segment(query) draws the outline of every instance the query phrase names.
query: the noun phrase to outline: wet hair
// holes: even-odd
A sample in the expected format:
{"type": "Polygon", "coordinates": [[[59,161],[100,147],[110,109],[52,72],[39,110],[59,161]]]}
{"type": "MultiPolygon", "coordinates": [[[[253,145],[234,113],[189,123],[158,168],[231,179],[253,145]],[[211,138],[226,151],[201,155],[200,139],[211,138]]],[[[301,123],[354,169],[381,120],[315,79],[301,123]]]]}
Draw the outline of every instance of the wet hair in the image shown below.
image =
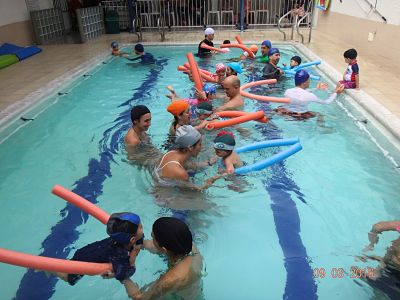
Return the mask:
{"type": "Polygon", "coordinates": [[[136,50],[138,52],[144,52],[144,46],[143,45],[139,43],[140,44],[136,44],[134,48],[134,50],[136,50]]]}
{"type": "Polygon", "coordinates": [[[225,40],[224,39],[223,44],[231,44],[230,40],[225,40]]]}
{"type": "Polygon", "coordinates": [[[353,48],[346,50],[343,55],[345,57],[343,58],[352,59],[356,59],[357,57],[357,51],[353,48]]]}
{"type": "Polygon", "coordinates": [[[115,233],[129,233],[135,235],[137,231],[138,227],[139,226],[127,220],[115,219],[110,227],[110,232],[115,233]]]}
{"type": "Polygon", "coordinates": [[[160,247],[163,247],[169,251],[176,255],[186,255],[190,253],[192,249],[192,241],[193,243],[192,235],[187,225],[182,221],[176,218],[170,217],[161,217],[154,222],[152,230],[156,241],[160,247]]]}
{"type": "Polygon", "coordinates": [[[300,65],[302,61],[301,57],[297,56],[294,56],[290,59],[298,63],[298,65],[300,65]]]}
{"type": "Polygon", "coordinates": [[[135,105],[131,110],[131,120],[134,125],[134,123],[135,120],[140,120],[140,118],[144,115],[151,112],[150,111],[145,105],[135,105]]]}

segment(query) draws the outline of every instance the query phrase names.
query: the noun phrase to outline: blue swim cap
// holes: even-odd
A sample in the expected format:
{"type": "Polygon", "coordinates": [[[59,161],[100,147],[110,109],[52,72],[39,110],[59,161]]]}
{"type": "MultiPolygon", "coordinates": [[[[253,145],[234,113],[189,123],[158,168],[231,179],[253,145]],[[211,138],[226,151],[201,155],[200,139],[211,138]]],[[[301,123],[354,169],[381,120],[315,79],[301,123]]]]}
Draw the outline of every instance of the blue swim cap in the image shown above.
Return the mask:
{"type": "Polygon", "coordinates": [[[215,85],[210,83],[206,83],[203,87],[203,91],[208,95],[209,94],[214,94],[216,93],[216,89],[215,85]]]}
{"type": "Polygon", "coordinates": [[[272,45],[270,41],[268,40],[264,40],[266,41],[263,41],[261,45],[268,47],[270,50],[272,47],[272,45]]]}
{"type": "Polygon", "coordinates": [[[228,66],[234,71],[238,74],[241,74],[243,71],[239,63],[233,62],[231,63],[229,63],[228,66]]]}
{"type": "Polygon", "coordinates": [[[118,46],[118,42],[114,41],[111,43],[111,47],[113,48],[117,48],[118,46]]]}
{"type": "Polygon", "coordinates": [[[268,56],[271,56],[276,53],[280,53],[279,49],[275,48],[271,48],[268,52],[268,56]]]}
{"type": "Polygon", "coordinates": [[[310,77],[309,73],[305,70],[302,69],[296,72],[294,77],[295,81],[295,85],[297,86],[307,81],[310,77]]]}
{"type": "Polygon", "coordinates": [[[129,243],[131,239],[136,233],[138,227],[140,223],[140,217],[134,213],[126,212],[121,213],[115,213],[111,215],[107,223],[107,234],[116,242],[125,245],[129,243]],[[132,224],[122,224],[126,221],[132,224]]]}

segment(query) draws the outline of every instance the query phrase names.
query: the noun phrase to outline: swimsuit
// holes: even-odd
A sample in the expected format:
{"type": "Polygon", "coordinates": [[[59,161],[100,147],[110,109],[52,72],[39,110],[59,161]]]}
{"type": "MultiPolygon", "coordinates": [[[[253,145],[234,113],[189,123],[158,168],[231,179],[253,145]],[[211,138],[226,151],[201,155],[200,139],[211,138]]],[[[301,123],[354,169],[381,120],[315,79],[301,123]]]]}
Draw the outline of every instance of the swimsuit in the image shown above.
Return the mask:
{"type": "Polygon", "coordinates": [[[177,152],[176,150],[172,150],[163,155],[163,156],[160,161],[160,162],[156,168],[155,168],[154,172],[157,179],[160,184],[166,186],[175,186],[176,184],[174,180],[172,179],[163,179],[161,173],[162,169],[167,165],[172,163],[177,164],[182,168],[184,169],[180,162],[176,161],[170,161],[166,163],[161,167],[163,161],[166,155],[172,152],[177,152]]]}

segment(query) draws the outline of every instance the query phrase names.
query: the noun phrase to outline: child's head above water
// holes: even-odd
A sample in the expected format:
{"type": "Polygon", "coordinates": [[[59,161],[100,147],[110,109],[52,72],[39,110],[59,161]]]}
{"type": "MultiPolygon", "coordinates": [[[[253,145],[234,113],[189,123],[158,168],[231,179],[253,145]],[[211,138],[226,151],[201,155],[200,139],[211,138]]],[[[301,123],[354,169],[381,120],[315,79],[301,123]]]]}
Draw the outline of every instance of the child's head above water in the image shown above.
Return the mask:
{"type": "Polygon", "coordinates": [[[298,56],[293,56],[290,61],[290,67],[292,68],[300,65],[302,61],[302,59],[298,56]]]}
{"type": "Polygon", "coordinates": [[[127,212],[121,213],[115,213],[111,215],[107,223],[107,234],[116,242],[123,245],[133,245],[137,241],[143,238],[143,228],[141,224],[141,221],[139,216],[133,213],[127,212]]]}
{"type": "Polygon", "coordinates": [[[211,103],[207,102],[201,102],[203,103],[199,103],[196,108],[196,112],[200,120],[204,120],[210,116],[213,112],[213,107],[211,103]]]}
{"type": "Polygon", "coordinates": [[[222,63],[217,63],[216,66],[216,73],[220,75],[220,74],[224,73],[222,74],[225,74],[226,66],[222,63]]]}
{"type": "Polygon", "coordinates": [[[233,63],[229,63],[227,68],[226,70],[226,74],[227,76],[241,74],[243,71],[239,63],[235,62],[231,62],[233,63]]]}
{"type": "Polygon", "coordinates": [[[210,83],[206,83],[205,85],[204,83],[203,90],[206,94],[207,98],[211,98],[209,97],[216,94],[216,88],[214,84],[210,83]]]}
{"type": "Polygon", "coordinates": [[[223,44],[231,44],[230,40],[225,40],[224,39],[223,44]]]}
{"type": "Polygon", "coordinates": [[[226,131],[222,131],[220,132],[219,132],[214,140],[214,147],[217,156],[224,158],[230,155],[232,152],[236,144],[233,133],[226,131]]]}
{"type": "Polygon", "coordinates": [[[118,50],[119,47],[118,42],[114,41],[111,43],[111,48],[114,50],[118,50]]]}
{"type": "Polygon", "coordinates": [[[357,51],[353,48],[346,50],[343,55],[346,62],[348,62],[348,63],[357,58],[357,51]]]}

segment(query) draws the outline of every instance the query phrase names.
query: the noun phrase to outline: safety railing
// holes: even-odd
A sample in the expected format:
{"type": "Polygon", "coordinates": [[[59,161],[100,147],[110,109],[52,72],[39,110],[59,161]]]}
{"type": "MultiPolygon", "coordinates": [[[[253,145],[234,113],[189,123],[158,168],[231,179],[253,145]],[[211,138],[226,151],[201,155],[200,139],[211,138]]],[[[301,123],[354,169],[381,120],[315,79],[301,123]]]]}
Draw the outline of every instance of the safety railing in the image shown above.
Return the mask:
{"type": "Polygon", "coordinates": [[[308,42],[312,41],[311,40],[312,30],[312,19],[314,11],[314,0],[308,1],[308,6],[302,6],[300,7],[295,5],[293,8],[280,17],[278,24],[278,29],[283,35],[286,41],[286,32],[281,28],[286,28],[291,27],[291,38],[293,41],[294,35],[294,29],[300,37],[303,44],[304,42],[304,34],[300,32],[301,27],[309,30],[309,37],[308,42]]]}

